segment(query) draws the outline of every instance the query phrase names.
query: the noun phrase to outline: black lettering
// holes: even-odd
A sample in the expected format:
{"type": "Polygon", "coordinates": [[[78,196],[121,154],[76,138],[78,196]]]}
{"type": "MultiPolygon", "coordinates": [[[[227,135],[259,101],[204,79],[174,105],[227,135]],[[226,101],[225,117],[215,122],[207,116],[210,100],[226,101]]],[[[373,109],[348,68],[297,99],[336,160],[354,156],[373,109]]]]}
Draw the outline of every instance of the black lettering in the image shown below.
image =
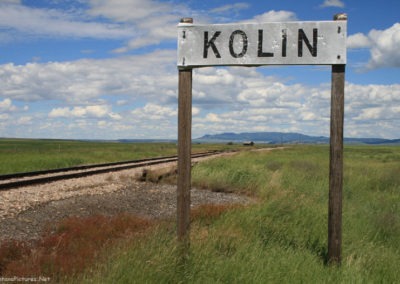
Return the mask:
{"type": "Polygon", "coordinates": [[[287,31],[288,30],[284,29],[282,31],[282,57],[286,57],[287,43],[287,31]]]}
{"type": "Polygon", "coordinates": [[[258,30],[258,57],[273,57],[274,55],[273,53],[269,52],[263,52],[263,30],[258,30]]]}
{"type": "Polygon", "coordinates": [[[315,28],[313,30],[313,42],[312,47],[308,39],[303,30],[304,29],[299,29],[298,32],[298,57],[302,57],[303,55],[303,40],[306,45],[308,49],[313,57],[317,57],[317,46],[318,34],[318,30],[319,29],[315,28]]]}
{"type": "Polygon", "coordinates": [[[240,30],[236,30],[231,34],[229,42],[229,46],[230,54],[235,58],[240,58],[244,56],[246,54],[248,46],[248,40],[247,36],[244,32],[240,30]],[[234,51],[233,44],[235,36],[235,35],[239,35],[242,36],[243,43],[242,50],[239,54],[234,51]]]}
{"type": "Polygon", "coordinates": [[[216,57],[217,58],[221,58],[221,56],[214,42],[216,39],[221,33],[220,31],[216,31],[210,40],[208,40],[208,31],[205,31],[204,34],[204,43],[203,58],[207,58],[208,56],[208,49],[211,47],[216,57]]]}

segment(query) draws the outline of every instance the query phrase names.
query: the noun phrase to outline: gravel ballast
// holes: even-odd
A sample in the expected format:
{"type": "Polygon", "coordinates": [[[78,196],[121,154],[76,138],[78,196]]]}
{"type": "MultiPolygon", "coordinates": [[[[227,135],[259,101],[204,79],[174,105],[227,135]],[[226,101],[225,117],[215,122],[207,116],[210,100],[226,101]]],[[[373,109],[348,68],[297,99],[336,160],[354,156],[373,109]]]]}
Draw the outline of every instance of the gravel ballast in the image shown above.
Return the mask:
{"type": "MultiPolygon", "coordinates": [[[[31,186],[0,192],[0,240],[10,239],[27,240],[38,239],[46,227],[70,216],[111,215],[122,213],[135,214],[146,218],[157,219],[172,218],[176,213],[176,185],[158,184],[136,181],[143,172],[144,168],[134,169],[96,175],[83,178],[61,181],[35,186],[31,186]]],[[[247,204],[253,202],[249,197],[233,194],[200,190],[193,188],[191,192],[191,203],[192,207],[204,204],[247,204]]],[[[167,165],[146,167],[146,170],[152,170],[162,167],[176,167],[176,163],[171,163],[167,165]]]]}

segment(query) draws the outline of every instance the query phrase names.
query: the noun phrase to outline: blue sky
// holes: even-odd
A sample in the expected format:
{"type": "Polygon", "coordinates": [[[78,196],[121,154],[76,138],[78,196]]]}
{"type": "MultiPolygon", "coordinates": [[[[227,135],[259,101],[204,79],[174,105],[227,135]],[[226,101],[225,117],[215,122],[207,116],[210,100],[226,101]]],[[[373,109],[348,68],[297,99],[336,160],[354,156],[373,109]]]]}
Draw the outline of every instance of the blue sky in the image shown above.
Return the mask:
{"type": "MultiPolygon", "coordinates": [[[[345,92],[345,137],[367,137],[400,138],[400,15],[400,2],[396,0],[373,1],[327,0],[234,1],[218,0],[159,1],[143,0],[0,0],[0,137],[87,139],[154,138],[177,138],[177,78],[176,57],[177,25],[181,17],[193,17],[195,23],[207,24],[247,22],[314,21],[332,20],[334,14],[343,12],[348,14],[346,83],[345,92]]],[[[193,70],[193,138],[212,133],[263,131],[299,132],[311,135],[329,135],[330,97],[331,70],[329,66],[267,66],[258,68],[236,67],[201,68],[193,70]]]]}

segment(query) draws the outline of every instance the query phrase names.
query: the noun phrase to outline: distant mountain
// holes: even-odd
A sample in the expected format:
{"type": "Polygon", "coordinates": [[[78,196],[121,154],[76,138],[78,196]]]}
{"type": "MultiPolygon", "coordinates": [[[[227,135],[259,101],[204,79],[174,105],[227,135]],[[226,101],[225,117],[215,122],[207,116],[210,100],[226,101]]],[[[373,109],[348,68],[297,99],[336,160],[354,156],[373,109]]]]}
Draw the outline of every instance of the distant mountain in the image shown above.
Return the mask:
{"type": "Polygon", "coordinates": [[[176,138],[175,140],[173,139],[120,139],[115,141],[122,143],[172,143],[176,142],[176,138]]]}
{"type": "MultiPolygon", "coordinates": [[[[325,144],[329,143],[329,137],[319,136],[310,136],[298,133],[270,132],[252,132],[247,133],[223,133],[219,134],[209,135],[208,134],[194,140],[198,142],[240,142],[251,141],[261,143],[276,144],[291,143],[314,144],[325,144]]],[[[394,140],[378,138],[344,138],[344,143],[365,144],[400,144],[400,139],[394,139],[394,140]]]]}

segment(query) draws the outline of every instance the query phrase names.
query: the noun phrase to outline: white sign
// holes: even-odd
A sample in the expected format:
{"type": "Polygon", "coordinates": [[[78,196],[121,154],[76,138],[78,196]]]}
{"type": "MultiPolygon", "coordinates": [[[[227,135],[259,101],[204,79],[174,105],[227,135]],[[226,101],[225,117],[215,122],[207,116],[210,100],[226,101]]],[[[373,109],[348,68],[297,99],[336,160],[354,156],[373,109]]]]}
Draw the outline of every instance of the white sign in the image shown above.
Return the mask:
{"type": "Polygon", "coordinates": [[[208,25],[178,24],[178,60],[177,64],[179,68],[186,68],[206,66],[218,66],[222,65],[239,66],[284,65],[323,65],[346,64],[346,49],[347,21],[321,21],[317,22],[299,22],[248,24],[228,24],[208,25]]]}

